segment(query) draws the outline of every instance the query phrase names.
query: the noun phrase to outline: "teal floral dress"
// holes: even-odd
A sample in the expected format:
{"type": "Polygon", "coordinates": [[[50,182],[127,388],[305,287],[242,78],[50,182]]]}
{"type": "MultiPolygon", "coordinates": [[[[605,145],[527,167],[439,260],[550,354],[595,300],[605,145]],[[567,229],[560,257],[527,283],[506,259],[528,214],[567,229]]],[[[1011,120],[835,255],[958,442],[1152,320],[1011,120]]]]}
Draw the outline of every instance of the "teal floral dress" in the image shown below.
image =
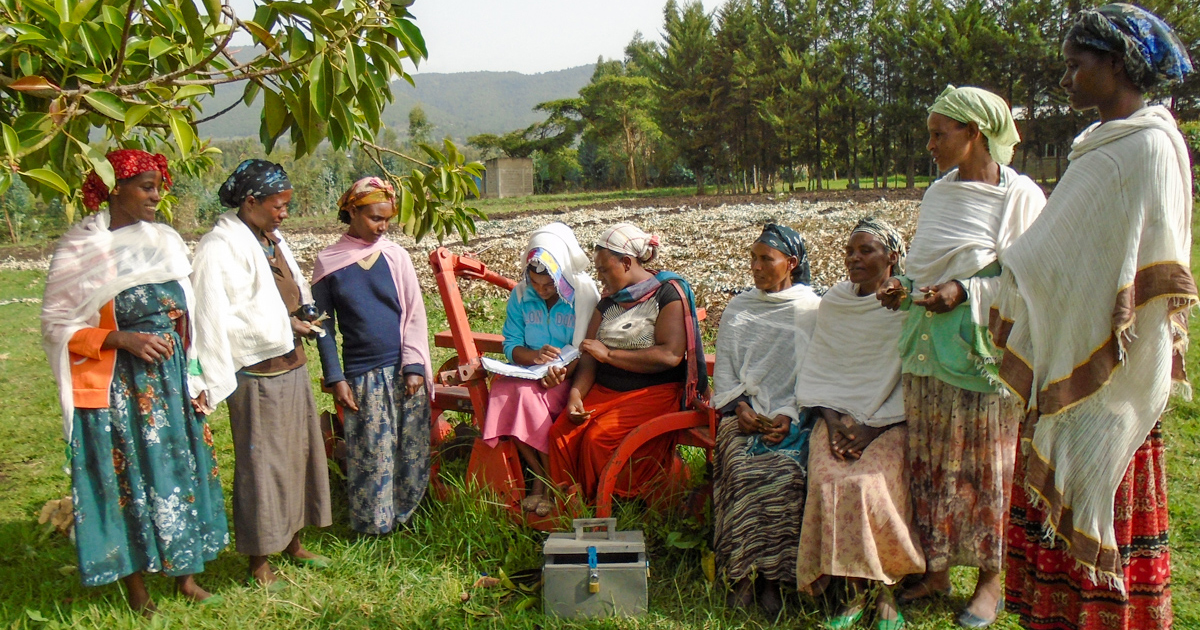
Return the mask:
{"type": "Polygon", "coordinates": [[[177,281],[128,288],[115,298],[114,308],[118,329],[127,332],[153,333],[171,337],[176,351],[158,364],[146,362],[123,351],[117,353],[108,409],[76,409],[70,449],[77,553],[83,583],[88,586],[107,584],[138,571],[161,572],[174,577],[198,573],[229,543],[223,496],[208,423],[192,409],[186,383],[187,361],[174,323],[187,313],[183,289],[177,281]]]}

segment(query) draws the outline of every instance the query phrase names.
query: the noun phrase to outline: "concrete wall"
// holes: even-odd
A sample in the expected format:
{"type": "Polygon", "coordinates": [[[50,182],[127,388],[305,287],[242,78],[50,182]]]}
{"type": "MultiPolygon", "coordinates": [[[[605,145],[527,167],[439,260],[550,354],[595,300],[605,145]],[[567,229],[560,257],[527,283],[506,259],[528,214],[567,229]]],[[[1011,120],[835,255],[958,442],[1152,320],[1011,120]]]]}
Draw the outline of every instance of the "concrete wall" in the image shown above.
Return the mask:
{"type": "Polygon", "coordinates": [[[526,196],[532,195],[534,191],[533,174],[533,161],[529,158],[494,158],[485,162],[485,169],[482,191],[484,198],[500,198],[526,196]]]}

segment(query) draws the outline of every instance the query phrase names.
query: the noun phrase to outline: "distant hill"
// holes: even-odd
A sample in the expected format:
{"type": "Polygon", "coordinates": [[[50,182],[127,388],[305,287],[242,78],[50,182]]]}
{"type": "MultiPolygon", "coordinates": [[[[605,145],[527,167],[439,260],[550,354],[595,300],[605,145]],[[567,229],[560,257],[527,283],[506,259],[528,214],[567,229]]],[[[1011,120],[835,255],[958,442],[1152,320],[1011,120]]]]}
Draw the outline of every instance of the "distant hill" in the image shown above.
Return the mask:
{"type": "MultiPolygon", "coordinates": [[[[457,141],[478,133],[503,133],[527,126],[543,118],[531,110],[536,103],[575,96],[591,77],[595,66],[587,65],[558,71],[529,75],[512,72],[476,72],[441,74],[435,73],[414,75],[415,88],[402,81],[393,84],[394,103],[387,107],[382,118],[385,123],[403,135],[407,127],[408,112],[416,105],[421,105],[430,121],[436,126],[434,137],[449,135],[457,141]]],[[[200,135],[218,138],[257,137],[261,118],[262,96],[250,107],[239,107],[216,119],[199,126],[200,135]]],[[[204,105],[206,116],[230,106],[243,92],[243,83],[217,87],[216,96],[204,105]]]]}

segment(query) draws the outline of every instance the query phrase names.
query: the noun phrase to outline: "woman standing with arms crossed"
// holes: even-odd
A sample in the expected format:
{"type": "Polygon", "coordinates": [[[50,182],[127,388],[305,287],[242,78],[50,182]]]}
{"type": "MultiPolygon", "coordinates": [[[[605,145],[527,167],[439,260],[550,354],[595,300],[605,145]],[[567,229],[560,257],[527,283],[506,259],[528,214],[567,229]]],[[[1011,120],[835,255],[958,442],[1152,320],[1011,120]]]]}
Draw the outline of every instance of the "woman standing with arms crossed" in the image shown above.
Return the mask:
{"type": "Polygon", "coordinates": [[[908,431],[907,455],[915,519],[929,571],[923,581],[899,596],[902,603],[950,590],[949,569],[954,565],[980,568],[974,594],[958,618],[959,625],[971,628],[985,627],[995,621],[1002,599],[1000,572],[1003,564],[1006,521],[1021,410],[1012,397],[1001,398],[995,377],[985,371],[998,354],[987,333],[988,311],[1000,279],[998,257],[1029,227],[1045,204],[1045,196],[1035,182],[1007,167],[1019,137],[1008,104],[999,96],[978,88],[949,86],[930,107],[928,149],[944,175],[924,195],[905,274],[888,280],[878,294],[886,307],[908,311],[900,340],[908,431]],[[914,288],[923,295],[907,299],[914,288]]]}
{"type": "Polygon", "coordinates": [[[1190,74],[1191,62],[1171,28],[1154,15],[1128,4],[1112,4],[1079,13],[1063,44],[1066,72],[1061,83],[1076,111],[1097,110],[1100,119],[1075,138],[1068,167],[1038,220],[1001,256],[1004,272],[992,332],[1005,351],[999,375],[1028,405],[1012,506],[1006,579],[1009,609],[1020,615],[1023,627],[1039,630],[1159,630],[1172,626],[1165,465],[1160,420],[1174,384],[1184,388],[1183,351],[1187,342],[1186,311],[1197,303],[1196,287],[1190,272],[1192,185],[1187,147],[1169,110],[1146,104],[1145,91],[1190,74]]]}
{"type": "Polygon", "coordinates": [[[339,200],[339,219],[349,227],[340,240],[318,254],[314,269],[313,290],[317,308],[330,316],[327,334],[318,339],[325,385],[333,389],[334,397],[344,414],[347,454],[347,488],[351,528],[365,534],[385,534],[408,521],[425,493],[429,481],[430,405],[426,387],[432,379],[425,308],[418,280],[408,252],[385,235],[396,212],[394,186],[375,176],[356,181],[339,200]],[[339,363],[335,333],[339,327],[343,337],[343,358],[339,363]]]}
{"type": "Polygon", "coordinates": [[[143,581],[143,572],[160,572],[175,577],[177,590],[191,600],[213,604],[221,599],[198,586],[193,577],[229,543],[221,486],[212,448],[212,435],[204,416],[194,412],[187,387],[187,348],[193,303],[186,244],[172,228],[154,221],[162,187],[171,183],[166,157],[137,150],[116,150],[107,155],[118,180],[111,192],[94,171],[83,183],[84,206],[96,212],[104,201],[110,206],[83,219],[59,240],[48,274],[41,318],[45,350],[59,386],[70,459],[78,566],[84,585],[95,586],[123,580],[131,608],[149,617],[156,609],[143,581]]]}
{"type": "Polygon", "coordinates": [[[213,230],[202,238],[195,252],[193,280],[197,296],[197,364],[189,381],[201,407],[209,409],[227,397],[236,459],[233,495],[235,541],[238,552],[248,555],[250,579],[277,589],[282,588],[266,556],[283,551],[304,566],[327,567],[330,561],[303,548],[298,532],[305,526],[325,527],[331,524],[327,462],[301,338],[313,335],[313,327],[295,316],[302,304],[311,302],[306,284],[278,228],[287,215],[293,189],[281,165],[253,159],[242,162],[218,191],[223,206],[236,209],[222,215],[213,230]]]}

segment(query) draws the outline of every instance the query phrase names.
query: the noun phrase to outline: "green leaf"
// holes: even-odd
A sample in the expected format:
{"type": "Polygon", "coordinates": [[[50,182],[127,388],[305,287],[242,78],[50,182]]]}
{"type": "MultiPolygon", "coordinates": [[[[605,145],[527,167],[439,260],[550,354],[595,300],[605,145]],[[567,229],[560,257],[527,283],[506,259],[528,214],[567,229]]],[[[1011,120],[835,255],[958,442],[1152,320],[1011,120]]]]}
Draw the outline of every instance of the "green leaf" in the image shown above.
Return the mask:
{"type": "Polygon", "coordinates": [[[422,58],[428,58],[428,52],[425,41],[419,27],[409,20],[405,19],[398,19],[396,21],[400,29],[404,34],[406,39],[420,52],[422,58]]]}
{"type": "Polygon", "coordinates": [[[12,184],[11,172],[6,169],[0,169],[0,195],[2,195],[8,191],[12,184]]]}
{"type": "Polygon", "coordinates": [[[206,10],[213,24],[215,24],[219,22],[221,14],[221,7],[222,5],[221,0],[204,0],[206,10]]]}
{"type": "Polygon", "coordinates": [[[171,41],[164,37],[160,36],[155,36],[150,40],[148,48],[149,59],[155,59],[160,56],[169,52],[177,47],[171,41]]]}
{"type": "Polygon", "coordinates": [[[357,93],[357,103],[369,127],[373,132],[377,132],[380,128],[381,122],[380,118],[381,114],[381,107],[376,99],[374,87],[370,84],[364,83],[357,93]]]}
{"type": "Polygon", "coordinates": [[[288,27],[288,53],[291,60],[297,60],[302,58],[310,51],[310,43],[306,36],[299,28],[293,27],[288,27]]]}
{"type": "Polygon", "coordinates": [[[93,169],[106,185],[111,189],[116,183],[115,171],[112,165],[107,159],[105,155],[89,143],[77,139],[73,139],[80,150],[91,165],[93,169]]]}
{"type": "Polygon", "coordinates": [[[147,114],[151,112],[153,108],[152,105],[140,104],[130,107],[125,114],[125,131],[127,134],[143,120],[147,114]]]}
{"type": "Polygon", "coordinates": [[[174,111],[170,113],[169,122],[172,132],[178,146],[182,158],[186,159],[190,156],[195,140],[195,134],[192,125],[182,113],[174,111]]]}
{"type": "Polygon", "coordinates": [[[330,113],[325,82],[327,78],[324,72],[325,67],[324,60],[324,55],[319,53],[314,58],[309,67],[310,94],[313,105],[318,115],[322,118],[327,117],[330,113]]]}
{"type": "Polygon", "coordinates": [[[248,20],[243,20],[242,23],[247,30],[251,33],[255,40],[269,50],[274,49],[278,43],[268,30],[264,28],[254,21],[248,20]]]}
{"type": "Polygon", "coordinates": [[[126,108],[124,103],[115,95],[106,91],[94,91],[83,94],[83,97],[96,111],[105,116],[120,121],[124,121],[126,108]]]}
{"type": "Polygon", "coordinates": [[[187,85],[180,88],[175,94],[176,99],[181,100],[198,96],[212,94],[212,88],[200,85],[187,85]]]}
{"type": "Polygon", "coordinates": [[[20,150],[20,141],[17,132],[10,126],[0,122],[0,127],[2,127],[3,142],[8,155],[11,159],[15,160],[20,150]]]}
{"type": "Polygon", "coordinates": [[[253,103],[257,95],[261,88],[259,83],[253,80],[247,81],[247,84],[243,96],[243,101],[244,105],[249,106],[253,103]]]}
{"type": "Polygon", "coordinates": [[[26,608],[25,611],[27,617],[34,622],[45,623],[49,622],[50,620],[43,616],[39,610],[30,609],[26,608]]]}
{"type": "Polygon", "coordinates": [[[272,90],[267,89],[263,91],[264,97],[263,119],[266,124],[267,132],[271,138],[278,137],[282,131],[284,120],[288,110],[284,100],[277,93],[272,90]]]}
{"type": "Polygon", "coordinates": [[[195,46],[203,45],[206,41],[204,28],[200,20],[199,11],[192,0],[179,0],[177,4],[189,36],[195,46]]]}
{"type": "Polygon", "coordinates": [[[348,78],[356,92],[359,87],[359,78],[358,70],[356,66],[357,60],[352,51],[347,50],[345,53],[345,62],[341,74],[348,78]]]}
{"type": "Polygon", "coordinates": [[[37,168],[26,171],[22,171],[20,174],[36,181],[55,190],[64,195],[68,195],[70,191],[64,179],[53,171],[45,168],[37,168]]]}
{"type": "Polygon", "coordinates": [[[401,59],[396,51],[375,41],[370,41],[369,46],[370,52],[377,66],[386,73],[389,67],[399,74],[404,75],[401,59]]]}

